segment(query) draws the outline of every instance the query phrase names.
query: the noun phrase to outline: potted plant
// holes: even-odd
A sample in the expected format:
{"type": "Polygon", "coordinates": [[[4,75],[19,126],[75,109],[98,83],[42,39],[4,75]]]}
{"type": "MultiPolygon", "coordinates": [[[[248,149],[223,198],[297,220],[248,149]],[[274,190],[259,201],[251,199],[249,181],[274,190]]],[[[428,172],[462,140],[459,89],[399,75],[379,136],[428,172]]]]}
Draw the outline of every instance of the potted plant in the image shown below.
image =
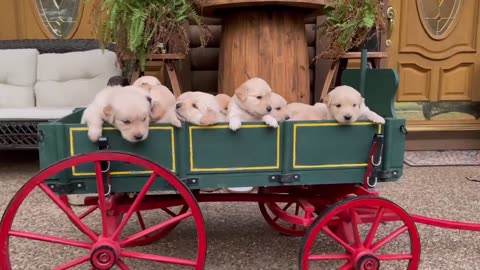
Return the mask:
{"type": "Polygon", "coordinates": [[[186,26],[190,22],[199,26],[201,46],[205,46],[211,36],[211,34],[207,26],[201,22],[201,17],[196,13],[196,8],[202,5],[202,0],[104,0],[94,8],[94,15],[96,18],[95,30],[99,41],[102,47],[114,43],[116,47],[117,55],[120,61],[125,58],[139,60],[141,71],[143,71],[146,61],[151,54],[162,53],[188,53],[190,41],[186,26]]]}
{"type": "Polygon", "coordinates": [[[383,0],[336,0],[329,3],[325,6],[326,10],[326,16],[325,21],[318,27],[326,35],[328,42],[327,48],[320,53],[319,57],[337,59],[342,55],[349,51],[359,50],[365,47],[378,47],[378,38],[385,28],[385,19],[383,13],[383,0]]]}

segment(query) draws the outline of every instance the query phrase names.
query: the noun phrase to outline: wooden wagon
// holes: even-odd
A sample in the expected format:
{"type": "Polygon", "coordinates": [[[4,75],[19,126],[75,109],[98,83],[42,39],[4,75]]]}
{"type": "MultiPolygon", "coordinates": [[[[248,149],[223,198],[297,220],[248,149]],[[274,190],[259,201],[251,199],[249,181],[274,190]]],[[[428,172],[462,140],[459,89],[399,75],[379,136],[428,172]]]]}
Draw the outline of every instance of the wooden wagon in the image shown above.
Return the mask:
{"type": "MultiPolygon", "coordinates": [[[[398,81],[396,72],[386,69],[366,70],[365,66],[360,70],[346,70],[342,81],[361,90],[370,108],[386,118],[385,125],[362,122],[342,124],[331,121],[281,122],[278,128],[271,128],[261,123],[246,123],[236,132],[229,130],[227,122],[211,126],[196,126],[184,124],[182,129],[163,124],[151,124],[148,140],[138,143],[127,143],[114,128],[105,125],[103,137],[95,144],[87,140],[87,126],[79,124],[83,108],[60,120],[40,125],[39,130],[41,171],[23,186],[14,197],[5,212],[0,227],[0,269],[12,269],[10,239],[16,238],[60,244],[69,247],[88,250],[86,255],[55,267],[61,269],[87,265],[94,269],[109,269],[116,266],[122,269],[130,269],[125,260],[134,259],[198,269],[204,269],[207,247],[204,221],[198,202],[257,202],[264,218],[273,228],[286,235],[303,237],[298,263],[299,269],[315,269],[316,263],[340,263],[338,269],[371,270],[391,261],[403,263],[399,269],[417,269],[420,256],[419,236],[414,221],[442,227],[471,230],[480,230],[478,225],[437,220],[408,214],[396,204],[378,196],[376,183],[397,180],[403,175],[403,162],[406,131],[404,120],[395,118],[393,103],[398,81]],[[82,241],[17,230],[12,227],[13,221],[25,199],[38,187],[52,200],[87,239],[82,241]],[[197,242],[192,258],[136,251],[131,249],[164,240],[180,223],[193,220],[197,242]],[[79,215],[71,209],[66,194],[92,194],[83,201],[90,208],[79,215]],[[405,253],[381,253],[382,248],[400,236],[404,236],[405,253]],[[253,193],[204,192],[205,189],[234,187],[253,186],[258,190],[253,193]],[[320,236],[327,237],[341,248],[339,252],[317,251],[320,236]],[[155,209],[165,212],[167,218],[147,227],[144,214],[155,209]],[[100,212],[101,228],[95,231],[84,223],[84,218],[100,212]],[[121,235],[129,220],[137,219],[139,231],[127,236],[121,235]],[[396,229],[383,235],[378,233],[382,223],[400,224],[396,229]]],[[[319,269],[333,269],[330,264],[319,269]]]]}

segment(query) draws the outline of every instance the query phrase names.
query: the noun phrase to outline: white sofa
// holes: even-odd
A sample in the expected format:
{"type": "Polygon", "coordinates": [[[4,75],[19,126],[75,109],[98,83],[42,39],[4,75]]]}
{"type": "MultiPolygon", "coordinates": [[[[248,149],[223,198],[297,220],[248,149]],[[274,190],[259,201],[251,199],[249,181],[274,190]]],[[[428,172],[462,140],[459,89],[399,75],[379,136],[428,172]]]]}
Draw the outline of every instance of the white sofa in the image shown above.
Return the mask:
{"type": "Polygon", "coordinates": [[[98,43],[94,40],[11,40],[9,41],[0,41],[0,149],[36,149],[38,146],[37,123],[61,118],[71,113],[75,108],[87,106],[97,92],[107,85],[108,80],[113,76],[123,75],[118,63],[112,46],[108,46],[106,50],[100,50],[98,43]]]}
{"type": "Polygon", "coordinates": [[[37,49],[9,49],[0,51],[0,121],[32,121],[58,119],[72,112],[74,108],[87,106],[98,91],[105,87],[110,77],[121,75],[121,70],[116,63],[116,56],[114,52],[107,50],[103,51],[99,49],[64,53],[48,53],[40,54],[37,49]]]}

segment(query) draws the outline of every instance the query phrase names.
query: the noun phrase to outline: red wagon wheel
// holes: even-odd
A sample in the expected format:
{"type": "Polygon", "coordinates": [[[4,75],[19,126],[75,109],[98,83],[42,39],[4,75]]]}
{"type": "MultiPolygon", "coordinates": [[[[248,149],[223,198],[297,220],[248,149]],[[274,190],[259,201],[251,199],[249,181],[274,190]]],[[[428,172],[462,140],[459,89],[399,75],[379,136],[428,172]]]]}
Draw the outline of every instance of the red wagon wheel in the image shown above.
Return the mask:
{"type": "MultiPolygon", "coordinates": [[[[292,196],[291,200],[285,203],[275,202],[259,202],[259,207],[262,214],[268,224],[281,233],[290,236],[302,236],[306,233],[307,227],[304,223],[305,221],[305,210],[300,205],[295,196],[292,196]]],[[[278,192],[270,190],[267,188],[259,187],[258,192],[259,195],[268,194],[282,194],[285,192],[278,192]]],[[[309,214],[313,217],[315,214],[313,211],[309,214]]]]}
{"type": "MultiPolygon", "coordinates": [[[[67,269],[75,266],[88,265],[95,269],[109,269],[116,265],[121,269],[130,269],[126,262],[132,259],[164,264],[189,266],[197,270],[203,269],[206,256],[206,234],[202,215],[199,207],[194,197],[188,188],[169,171],[156,164],[135,155],[115,152],[98,152],[89,154],[80,155],[65,159],[43,170],[23,185],[13,198],[4,213],[0,226],[0,269],[11,270],[10,251],[10,241],[14,238],[58,244],[66,247],[86,250],[88,254],[54,268],[57,269],[67,269]],[[117,219],[120,215],[115,215],[112,222],[111,213],[117,209],[106,210],[110,204],[109,197],[103,196],[98,196],[98,208],[101,218],[101,233],[97,234],[81,220],[82,215],[77,216],[63,199],[50,189],[44,181],[75,166],[86,164],[94,164],[96,179],[90,181],[96,181],[98,194],[106,194],[103,180],[101,162],[111,162],[132,164],[152,172],[131,204],[126,206],[123,218],[117,219]],[[13,229],[12,225],[20,207],[25,200],[34,190],[43,192],[68,218],[85,236],[88,241],[81,241],[13,229]],[[137,212],[144,201],[146,194],[158,178],[167,182],[179,195],[189,210],[165,221],[125,237],[121,235],[131,217],[137,212]],[[196,259],[189,259],[149,254],[126,248],[147,235],[163,230],[186,220],[192,220],[197,232],[196,259]]],[[[116,178],[112,178],[113,183],[116,178]]]]}
{"type": "Polygon", "coordinates": [[[391,269],[403,269],[414,270],[418,268],[420,255],[420,244],[419,235],[414,222],[404,210],[392,202],[382,198],[367,196],[360,196],[342,201],[332,206],[316,219],[304,237],[299,256],[299,269],[303,270],[314,269],[366,270],[391,269]],[[384,249],[394,242],[389,248],[398,249],[400,236],[404,236],[402,244],[409,242],[406,252],[396,252],[390,253],[384,249]],[[383,265],[389,263],[402,264],[393,268],[383,265]],[[386,223],[384,228],[380,228],[382,222],[392,222],[386,223]],[[395,230],[387,225],[398,225],[395,230]],[[324,264],[319,268],[315,268],[319,264],[324,264]],[[385,227],[387,232],[381,232],[385,227]],[[334,242],[329,247],[328,242],[334,242]],[[337,248],[333,253],[331,248],[337,248]],[[318,247],[314,244],[318,242],[318,247]],[[336,265],[334,269],[332,264],[336,265]]]}

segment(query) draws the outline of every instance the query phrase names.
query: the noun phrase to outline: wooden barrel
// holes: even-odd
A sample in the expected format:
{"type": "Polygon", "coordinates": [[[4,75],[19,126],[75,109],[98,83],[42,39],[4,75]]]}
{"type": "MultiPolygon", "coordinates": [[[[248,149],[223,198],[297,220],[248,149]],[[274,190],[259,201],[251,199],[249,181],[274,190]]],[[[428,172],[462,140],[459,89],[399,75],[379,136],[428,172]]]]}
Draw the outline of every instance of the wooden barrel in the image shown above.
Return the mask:
{"type": "Polygon", "coordinates": [[[292,7],[282,7],[276,6],[251,9],[241,9],[224,16],[222,38],[220,47],[218,88],[220,92],[232,95],[235,89],[249,78],[259,77],[267,81],[274,91],[286,98],[288,102],[310,102],[309,77],[309,65],[306,36],[303,12],[292,7]]]}

